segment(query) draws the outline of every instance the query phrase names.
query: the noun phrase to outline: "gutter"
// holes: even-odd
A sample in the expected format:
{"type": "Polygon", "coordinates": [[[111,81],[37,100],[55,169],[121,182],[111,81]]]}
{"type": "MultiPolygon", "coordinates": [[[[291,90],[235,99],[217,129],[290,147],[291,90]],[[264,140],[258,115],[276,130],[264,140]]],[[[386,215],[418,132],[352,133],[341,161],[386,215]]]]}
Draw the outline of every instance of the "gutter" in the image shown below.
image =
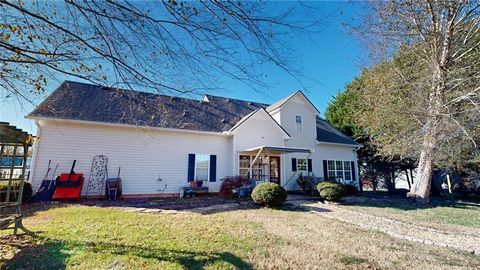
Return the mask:
{"type": "Polygon", "coordinates": [[[317,141],[317,145],[322,145],[322,144],[326,145],[330,145],[343,146],[353,147],[357,149],[359,149],[363,147],[363,145],[359,144],[351,144],[341,143],[325,142],[317,141]]]}
{"type": "Polygon", "coordinates": [[[231,136],[231,134],[224,132],[199,131],[193,130],[182,129],[168,128],[164,128],[147,126],[124,124],[120,124],[104,122],[98,122],[82,120],[77,120],[63,119],[44,117],[39,117],[27,115],[25,119],[41,121],[49,121],[65,123],[71,123],[73,122],[83,124],[101,126],[117,127],[126,128],[141,129],[157,131],[178,132],[193,134],[211,135],[218,136],[231,136]]]}

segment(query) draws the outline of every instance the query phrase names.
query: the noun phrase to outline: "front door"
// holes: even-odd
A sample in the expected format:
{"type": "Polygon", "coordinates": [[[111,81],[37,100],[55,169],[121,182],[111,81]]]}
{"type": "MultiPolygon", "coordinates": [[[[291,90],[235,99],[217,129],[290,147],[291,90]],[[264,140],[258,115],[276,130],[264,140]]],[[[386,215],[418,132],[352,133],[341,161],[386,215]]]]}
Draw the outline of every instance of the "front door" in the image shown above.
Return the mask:
{"type": "Polygon", "coordinates": [[[280,185],[280,157],[276,156],[270,156],[269,159],[269,171],[270,169],[269,176],[269,181],[272,182],[276,183],[280,185]]]}

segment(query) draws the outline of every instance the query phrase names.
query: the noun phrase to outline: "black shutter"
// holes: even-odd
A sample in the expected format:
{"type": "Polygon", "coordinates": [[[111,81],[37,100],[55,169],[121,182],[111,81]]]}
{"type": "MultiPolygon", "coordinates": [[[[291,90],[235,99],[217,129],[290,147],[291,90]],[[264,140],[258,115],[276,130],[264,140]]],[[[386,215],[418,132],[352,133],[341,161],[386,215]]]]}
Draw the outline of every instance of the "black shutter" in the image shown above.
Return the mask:
{"type": "Polygon", "coordinates": [[[328,173],[327,160],[323,160],[323,167],[324,179],[327,180],[328,178],[328,173]]]}
{"type": "Polygon", "coordinates": [[[188,182],[194,181],[195,169],[195,154],[189,154],[188,159],[188,179],[187,177],[188,182]]]}
{"type": "Polygon", "coordinates": [[[209,177],[209,181],[212,182],[216,182],[216,174],[217,170],[216,166],[217,156],[215,155],[210,155],[210,162],[209,177]]]}
{"type": "Polygon", "coordinates": [[[297,171],[297,162],[296,158],[292,158],[291,160],[292,170],[293,172],[297,171]]]}
{"type": "Polygon", "coordinates": [[[307,162],[308,172],[312,172],[312,159],[308,159],[307,162]]]}
{"type": "Polygon", "coordinates": [[[353,161],[351,161],[351,169],[352,179],[354,183],[356,181],[355,166],[355,162],[353,161]]]}

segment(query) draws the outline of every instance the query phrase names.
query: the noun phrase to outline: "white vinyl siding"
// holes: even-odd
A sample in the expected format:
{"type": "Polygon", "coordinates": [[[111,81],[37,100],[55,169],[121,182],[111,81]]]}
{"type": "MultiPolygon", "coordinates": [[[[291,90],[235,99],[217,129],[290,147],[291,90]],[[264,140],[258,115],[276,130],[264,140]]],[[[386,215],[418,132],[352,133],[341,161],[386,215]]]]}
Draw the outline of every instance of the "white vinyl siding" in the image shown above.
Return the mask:
{"type": "MultiPolygon", "coordinates": [[[[125,127],[113,127],[91,124],[66,123],[58,121],[53,123],[41,121],[40,133],[35,160],[33,164],[34,169],[32,177],[34,190],[39,186],[47,170],[48,160],[52,159],[52,164],[59,164],[57,174],[70,171],[73,160],[77,160],[75,172],[85,174],[85,187],[88,181],[93,156],[101,154],[105,155],[109,158],[108,167],[109,176],[115,177],[119,166],[121,170],[120,178],[122,179],[123,193],[127,195],[174,193],[178,194],[180,187],[188,185],[188,154],[193,153],[208,153],[217,156],[217,180],[232,174],[232,157],[231,138],[221,135],[197,134],[125,127]]],[[[207,183],[212,192],[218,191],[221,181],[207,183]]]]}

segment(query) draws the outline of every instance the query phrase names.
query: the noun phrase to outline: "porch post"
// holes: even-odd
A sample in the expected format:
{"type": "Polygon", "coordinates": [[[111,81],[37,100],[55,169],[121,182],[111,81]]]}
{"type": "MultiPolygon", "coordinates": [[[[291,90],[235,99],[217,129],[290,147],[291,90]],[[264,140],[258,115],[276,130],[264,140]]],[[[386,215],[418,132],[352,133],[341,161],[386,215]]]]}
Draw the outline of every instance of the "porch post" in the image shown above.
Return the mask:
{"type": "Polygon", "coordinates": [[[264,147],[261,147],[259,151],[255,157],[250,164],[248,172],[250,175],[251,177],[252,175],[252,169],[255,162],[257,160],[264,149],[264,147]]]}

